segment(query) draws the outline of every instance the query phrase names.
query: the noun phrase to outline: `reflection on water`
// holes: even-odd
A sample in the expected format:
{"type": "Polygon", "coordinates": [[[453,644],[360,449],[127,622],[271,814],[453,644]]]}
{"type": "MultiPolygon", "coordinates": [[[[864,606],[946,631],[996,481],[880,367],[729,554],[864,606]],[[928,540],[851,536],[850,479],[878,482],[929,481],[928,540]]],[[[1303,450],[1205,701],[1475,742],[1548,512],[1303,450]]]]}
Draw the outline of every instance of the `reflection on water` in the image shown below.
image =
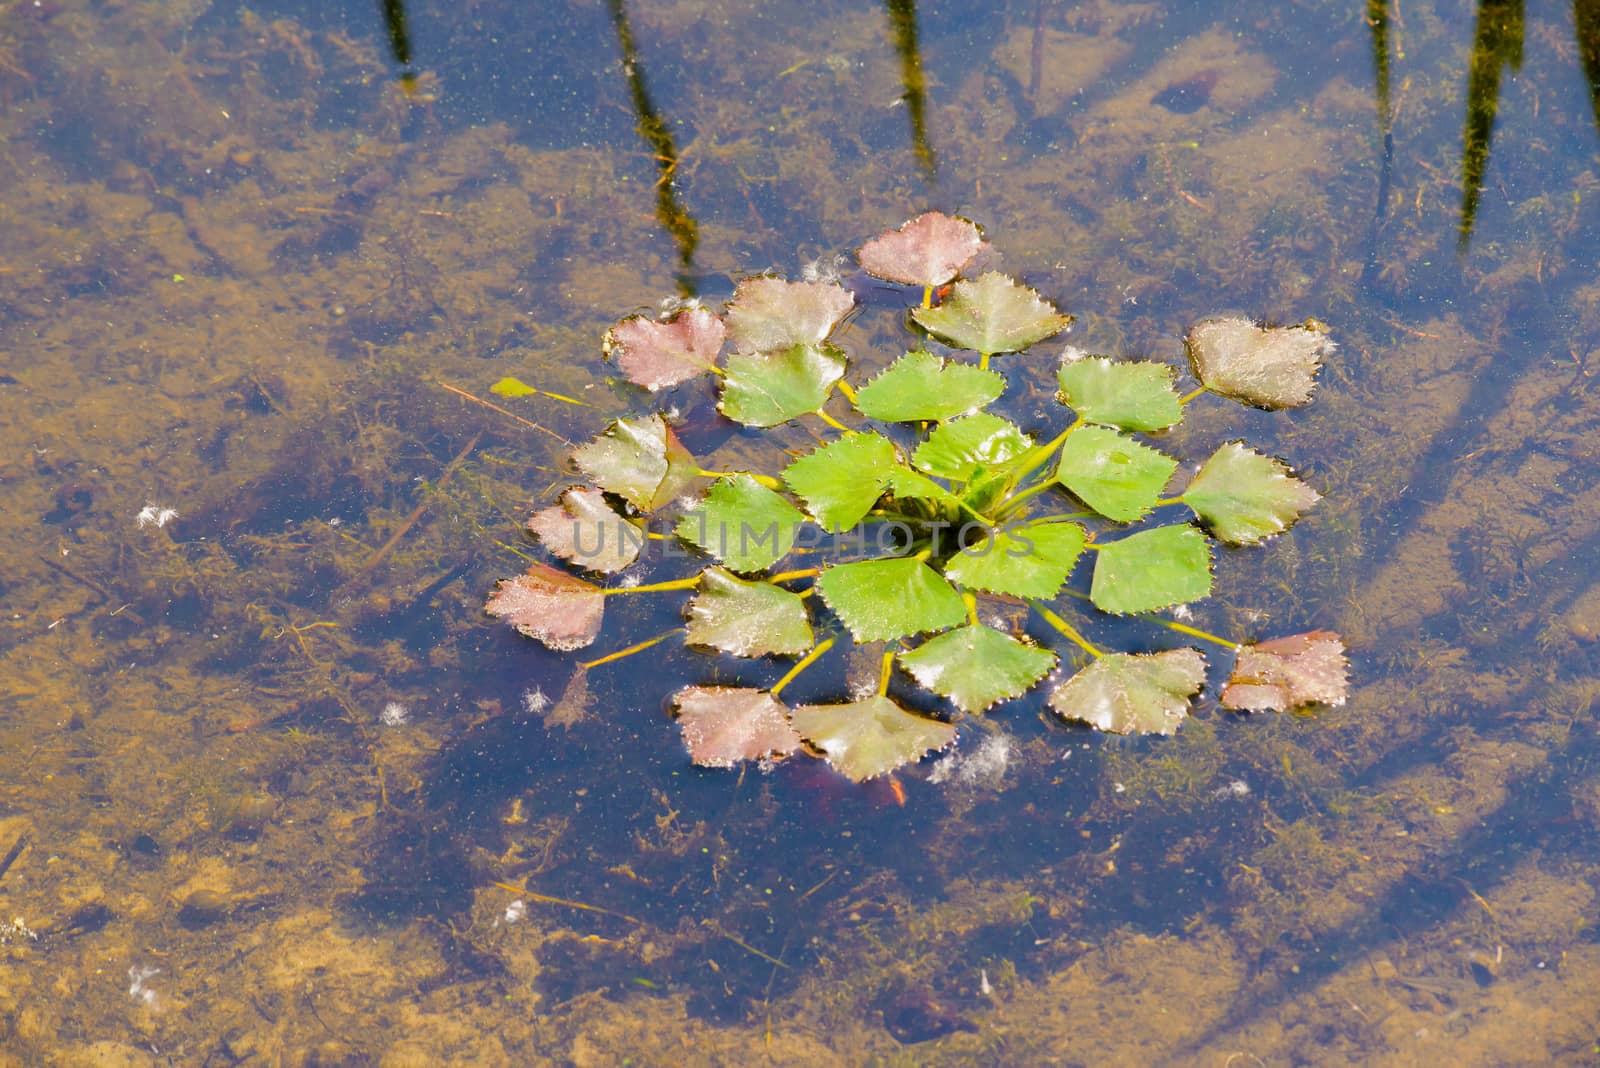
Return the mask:
{"type": "Polygon", "coordinates": [[[901,65],[902,96],[910,125],[911,147],[927,183],[931,186],[937,179],[937,158],[930,142],[927,126],[927,89],[918,41],[917,7],[915,0],[884,0],[901,65]]]}
{"type": "Polygon", "coordinates": [[[1468,76],[1466,125],[1463,139],[1462,192],[1460,243],[1463,249],[1470,239],[1488,163],[1503,71],[1521,69],[1525,24],[1522,0],[1480,0],[1468,76]]]}
{"type": "Polygon", "coordinates": [[[402,84],[408,88],[414,83],[416,75],[412,68],[412,59],[410,38],[404,0],[383,0],[381,7],[392,56],[400,66],[402,84]]]}
{"type": "Polygon", "coordinates": [[[622,58],[622,70],[635,114],[638,133],[658,165],[659,176],[655,184],[655,207],[658,222],[672,237],[677,246],[680,263],[678,282],[679,295],[688,298],[695,295],[692,277],[694,255],[698,240],[698,226],[695,219],[682,205],[677,194],[675,172],[680,161],[679,151],[669,123],[657,109],[645,84],[641,57],[637,48],[623,0],[609,0],[608,4],[622,58]]]}
{"type": "MultiPolygon", "coordinates": [[[[408,6],[420,82],[438,65],[436,102],[397,88],[380,18],[369,3],[269,16],[241,6],[13,4],[0,17],[0,477],[0,731],[3,1045],[23,1063],[659,1063],[671,1061],[816,1063],[1584,1063],[1598,1025],[1596,703],[1600,690],[1597,458],[1593,13],[1522,12],[1523,70],[1497,64],[1482,197],[1463,213],[1461,122],[1488,86],[1461,11],[1422,4],[1180,9],[1142,3],[931,8],[857,2],[719,7],[636,1],[612,9],[408,6]],[[531,549],[516,534],[532,505],[568,484],[565,450],[645,401],[613,382],[597,341],[616,316],[677,291],[687,272],[730,277],[827,258],[927,207],[964,211],[991,227],[1002,263],[1078,315],[1074,345],[1179,361],[1178,327],[1218,310],[1330,322],[1341,344],[1313,406],[1287,420],[1222,407],[1172,444],[1187,456],[1238,436],[1295,458],[1327,497],[1286,539],[1218,562],[1220,596],[1193,609],[1207,630],[1270,634],[1330,625],[1353,639],[1358,689],[1349,704],[1305,717],[1204,714],[1167,741],[1091,737],[1021,704],[966,728],[952,763],[928,762],[893,791],[848,786],[810,762],[741,776],[691,768],[659,699],[704,666],[687,651],[584,670],[481,619],[484,590],[531,549]],[[584,403],[487,393],[505,375],[584,403]],[[692,247],[668,223],[692,210],[692,247]],[[940,203],[925,203],[936,145],[940,203]]],[[[871,305],[843,341],[861,359],[901,334],[898,308],[871,305]]],[[[672,400],[732,466],[744,453],[689,389],[672,400]]],[[[1054,353],[1019,367],[1018,410],[1052,403],[1054,353]]],[[[660,633],[676,620],[645,612],[607,626],[608,649],[660,633]]]]}

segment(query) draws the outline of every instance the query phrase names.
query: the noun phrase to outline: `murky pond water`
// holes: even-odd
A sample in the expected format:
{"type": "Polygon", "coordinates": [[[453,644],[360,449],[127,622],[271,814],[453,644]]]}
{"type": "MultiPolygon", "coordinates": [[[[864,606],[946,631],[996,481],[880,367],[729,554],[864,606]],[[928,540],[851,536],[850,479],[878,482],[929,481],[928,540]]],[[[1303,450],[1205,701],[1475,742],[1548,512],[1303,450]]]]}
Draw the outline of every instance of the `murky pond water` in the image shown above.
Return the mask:
{"type": "MultiPolygon", "coordinates": [[[[0,13],[0,873],[0,1062],[23,1064],[1594,1064],[1600,1025],[1600,745],[1600,537],[1599,14],[1504,4],[809,4],[411,5],[407,92],[378,5],[21,2],[0,13]],[[674,642],[589,671],[483,617],[485,593],[533,552],[520,525],[569,480],[568,446],[649,407],[599,351],[611,322],[682,291],[724,297],[735,279],[771,268],[793,276],[932,206],[980,221],[1000,264],[1075,314],[1073,345],[1182,363],[1182,331],[1215,312],[1327,323],[1340,343],[1310,408],[1270,414],[1213,401],[1173,442],[1188,457],[1239,436],[1289,458],[1327,497],[1285,538],[1218,558],[1216,596],[1193,607],[1201,626],[1251,637],[1332,627],[1351,642],[1352,699],[1302,715],[1232,715],[1207,698],[1174,738],[1118,739],[1066,726],[1035,699],[1007,704],[963,731],[955,756],[856,787],[809,759],[740,774],[691,766],[666,707],[672,689],[707,677],[709,659],[674,642]],[[505,375],[582,402],[490,394],[505,375]]],[[[676,602],[612,615],[595,656],[673,627],[676,602]]],[[[843,343],[863,357],[898,328],[898,308],[868,308],[843,343]]],[[[1057,343],[1019,373],[1049,391],[1057,343]]],[[[711,460],[737,465],[742,439],[708,436],[711,460]]],[[[814,698],[875,660],[816,676],[814,698]]],[[[685,418],[707,422],[706,394],[684,389],[685,418]]]]}

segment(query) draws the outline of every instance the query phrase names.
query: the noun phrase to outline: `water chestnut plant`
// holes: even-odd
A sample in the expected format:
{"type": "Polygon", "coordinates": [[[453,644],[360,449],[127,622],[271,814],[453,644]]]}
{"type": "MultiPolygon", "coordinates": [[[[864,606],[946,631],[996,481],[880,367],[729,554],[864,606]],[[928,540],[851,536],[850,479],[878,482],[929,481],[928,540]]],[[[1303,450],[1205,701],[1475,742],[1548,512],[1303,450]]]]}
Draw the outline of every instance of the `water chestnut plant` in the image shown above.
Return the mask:
{"type": "Polygon", "coordinates": [[[1321,323],[1266,327],[1237,317],[1195,323],[1184,339],[1197,388],[1180,396],[1173,365],[1064,351],[1056,372],[1058,425],[1025,428],[994,409],[1007,389],[1003,359],[1027,359],[1073,321],[1033,290],[996,270],[962,276],[988,246],[974,223],[932,211],[868,242],[857,253],[864,272],[912,293],[906,350],[870,380],[851,384],[849,358],[831,340],[857,299],[838,282],[747,277],[720,313],[696,304],[663,318],[631,315],[608,330],[603,347],[628,379],[652,393],[698,379],[714,380],[720,414],[734,424],[766,431],[801,419],[817,432],[803,449],[774,448],[768,469],[709,470],[684,446],[664,413],[619,419],[571,457],[583,479],[529,519],[528,530],[564,567],[541,563],[496,585],[486,610],[555,650],[577,650],[597,640],[611,599],[661,593],[687,595],[683,639],[711,653],[773,662],[768,686],[692,685],[671,697],[685,744],[695,763],[720,767],[811,751],[857,782],[888,773],[952,743],[960,715],[979,715],[1056,675],[1046,701],[1059,716],[1108,732],[1172,734],[1186,717],[1208,674],[1198,647],[1105,650],[1084,632],[1100,616],[1137,617],[1234,655],[1219,703],[1229,709],[1282,710],[1345,699],[1348,669],[1340,637],[1324,630],[1244,644],[1157,614],[1210,597],[1216,546],[1251,546],[1286,531],[1320,496],[1279,460],[1234,440],[1216,448],[1177,494],[1169,491],[1180,465],[1155,436],[1180,424],[1198,399],[1210,394],[1273,410],[1309,403],[1320,361],[1335,348],[1321,323]],[[843,640],[885,644],[876,692],[790,708],[781,695],[797,676],[843,640]],[[628,574],[663,539],[700,558],[697,573],[643,584],[628,574]],[[914,712],[890,695],[898,674],[943,700],[914,712]],[[1076,572],[1088,571],[1086,590],[1072,588],[1076,572]],[[1074,667],[1057,672],[1063,649],[1074,667]]]}

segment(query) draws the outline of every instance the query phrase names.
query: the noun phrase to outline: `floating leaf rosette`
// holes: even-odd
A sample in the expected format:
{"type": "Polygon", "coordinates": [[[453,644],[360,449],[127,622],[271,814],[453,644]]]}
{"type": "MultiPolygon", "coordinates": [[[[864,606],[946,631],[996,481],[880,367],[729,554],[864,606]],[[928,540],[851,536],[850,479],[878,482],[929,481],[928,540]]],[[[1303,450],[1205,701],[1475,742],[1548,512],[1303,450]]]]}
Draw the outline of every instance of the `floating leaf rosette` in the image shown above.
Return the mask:
{"type": "Polygon", "coordinates": [[[614,627],[618,651],[584,662],[589,672],[664,641],[631,633],[655,612],[604,612],[607,599],[678,593],[686,598],[681,635],[690,648],[759,685],[687,685],[672,698],[688,760],[714,768],[810,752],[856,782],[897,772],[954,743],[959,719],[1035,692],[1069,650],[1082,665],[1044,698],[1059,717],[1112,733],[1166,735],[1178,729],[1206,684],[1207,660],[1168,631],[1237,650],[1219,701],[1223,708],[1284,710],[1345,700],[1350,674],[1342,640],[1328,630],[1244,644],[1153,614],[1212,597],[1214,546],[1249,546],[1290,529],[1319,496],[1282,462],[1232,440],[1207,457],[1179,496],[1168,496],[1185,435],[1163,436],[1205,407],[1206,391],[1272,409],[1308,402],[1319,365],[1335,348],[1321,323],[1270,329],[1242,319],[1204,319],[1186,334],[1190,366],[1203,389],[1179,385],[1176,365],[1065,351],[1056,370],[1057,404],[1041,410],[1035,381],[1009,410],[1004,377],[986,367],[991,356],[1034,348],[1073,321],[1037,292],[998,271],[959,277],[985,245],[971,222],[930,212],[861,246],[862,267],[876,276],[925,289],[914,327],[979,360],[899,344],[862,374],[832,339],[855,299],[839,284],[747,277],[724,309],[690,308],[665,321],[629,316],[608,331],[604,347],[631,380],[652,391],[687,382],[722,361],[715,380],[691,384],[744,429],[704,461],[689,454],[661,413],[615,420],[571,457],[591,485],[570,486],[529,520],[529,531],[560,568],[541,562],[494,587],[485,611],[558,651],[578,650],[614,627]],[[876,694],[852,693],[817,671],[855,645],[882,662],[876,694]],[[1100,648],[1085,631],[1112,616],[1118,633],[1152,632],[1126,652],[1100,648]],[[667,564],[703,554],[674,577],[658,577],[667,564]],[[789,686],[807,688],[798,704],[780,696],[789,686]],[[572,572],[613,577],[605,588],[572,572]],[[920,705],[901,701],[901,691],[921,692],[920,705]]]}

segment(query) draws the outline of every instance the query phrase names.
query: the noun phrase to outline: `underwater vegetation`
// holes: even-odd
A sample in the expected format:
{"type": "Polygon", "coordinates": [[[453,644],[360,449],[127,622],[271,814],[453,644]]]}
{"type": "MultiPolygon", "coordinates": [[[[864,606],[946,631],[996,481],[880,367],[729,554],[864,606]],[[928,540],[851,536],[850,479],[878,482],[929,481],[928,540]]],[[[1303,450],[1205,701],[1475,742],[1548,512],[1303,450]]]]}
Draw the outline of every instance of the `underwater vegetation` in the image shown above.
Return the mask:
{"type": "MultiPolygon", "coordinates": [[[[612,598],[690,591],[682,635],[690,645],[737,658],[796,661],[766,686],[688,685],[671,698],[693,762],[716,768],[810,751],[856,782],[886,774],[954,741],[956,715],[974,716],[1029,691],[1057,669],[1061,655],[1009,619],[1036,615],[1046,636],[1064,640],[1083,666],[1049,690],[1048,706],[1063,718],[1115,733],[1172,734],[1207,680],[1207,658],[1194,646],[1121,653],[1097,647],[1083,632],[1097,618],[1134,617],[1236,654],[1219,702],[1231,710],[1280,710],[1345,699],[1348,669],[1341,637],[1325,630],[1243,644],[1160,615],[1212,595],[1214,543],[1250,547],[1287,530],[1320,496],[1279,460],[1229,440],[1204,460],[1179,494],[1167,493],[1180,461],[1140,438],[1175,428],[1207,393],[1270,410],[1309,404],[1321,359],[1336,348],[1321,323],[1266,327],[1238,317],[1196,322],[1184,339],[1198,388],[1180,396],[1176,368],[1160,361],[1120,359],[1065,348],[1056,373],[1059,430],[1034,435],[995,410],[1009,385],[995,365],[1023,359],[1073,321],[1033,290],[997,270],[961,275],[989,247],[974,223],[932,211],[866,243],[857,253],[865,273],[922,295],[908,317],[914,343],[877,376],[852,386],[847,356],[829,340],[857,302],[838,282],[746,277],[720,314],[693,302],[663,319],[631,315],[609,329],[603,346],[629,380],[653,393],[710,374],[717,382],[721,415],[770,439],[774,428],[809,415],[824,424],[819,444],[798,455],[777,446],[768,469],[705,469],[661,413],[619,419],[571,457],[586,480],[529,518],[528,531],[567,568],[539,562],[495,587],[486,610],[554,650],[575,651],[596,641],[612,598]],[[780,696],[798,675],[842,640],[884,644],[876,690],[845,701],[785,706],[780,696]],[[644,584],[628,574],[658,547],[665,556],[709,558],[696,575],[644,584]],[[934,715],[911,710],[888,694],[896,669],[948,705],[934,715]],[[1091,572],[1086,593],[1068,587],[1083,560],[1091,572]],[[623,576],[606,587],[574,572],[623,576]],[[850,413],[827,410],[837,393],[850,413]]],[[[585,665],[641,651],[663,636],[585,665]]]]}

